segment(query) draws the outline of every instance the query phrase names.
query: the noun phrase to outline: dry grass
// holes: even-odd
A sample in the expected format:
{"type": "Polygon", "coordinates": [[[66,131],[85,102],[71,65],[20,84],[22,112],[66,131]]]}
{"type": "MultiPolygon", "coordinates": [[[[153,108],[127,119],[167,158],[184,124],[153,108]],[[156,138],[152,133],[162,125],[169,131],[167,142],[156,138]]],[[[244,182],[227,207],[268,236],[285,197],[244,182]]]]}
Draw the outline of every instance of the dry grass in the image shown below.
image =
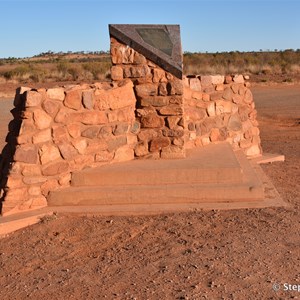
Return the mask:
{"type": "MultiPolygon", "coordinates": [[[[104,80],[110,77],[110,71],[111,63],[109,53],[96,53],[91,54],[77,53],[62,54],[46,53],[27,59],[17,59],[13,58],[5,59],[0,59],[0,80],[12,80],[20,83],[37,82],[72,81],[84,81],[89,82],[97,80],[104,80]]],[[[195,74],[235,74],[239,73],[260,76],[283,76],[282,81],[296,77],[300,75],[300,48],[296,51],[292,50],[288,50],[276,52],[235,52],[213,53],[184,53],[184,74],[188,75],[195,74]]]]}

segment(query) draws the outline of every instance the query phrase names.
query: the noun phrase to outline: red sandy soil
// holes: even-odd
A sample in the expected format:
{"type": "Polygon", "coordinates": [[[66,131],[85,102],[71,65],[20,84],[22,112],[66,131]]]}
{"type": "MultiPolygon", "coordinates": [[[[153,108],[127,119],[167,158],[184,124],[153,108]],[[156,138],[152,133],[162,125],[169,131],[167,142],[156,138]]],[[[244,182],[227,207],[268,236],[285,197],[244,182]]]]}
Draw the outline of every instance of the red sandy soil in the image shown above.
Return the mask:
{"type": "Polygon", "coordinates": [[[253,89],[259,115],[262,143],[265,152],[284,154],[287,161],[263,166],[264,170],[277,188],[282,198],[290,205],[286,208],[246,209],[227,211],[202,211],[151,216],[104,217],[92,214],[88,215],[59,214],[44,218],[40,223],[14,233],[0,240],[0,299],[126,299],[300,299],[300,293],[300,137],[300,86],[278,86],[274,87],[258,87],[253,89]],[[299,291],[285,290],[285,284],[296,285],[299,291]],[[273,284],[279,284],[279,291],[273,291],[273,284]]]}

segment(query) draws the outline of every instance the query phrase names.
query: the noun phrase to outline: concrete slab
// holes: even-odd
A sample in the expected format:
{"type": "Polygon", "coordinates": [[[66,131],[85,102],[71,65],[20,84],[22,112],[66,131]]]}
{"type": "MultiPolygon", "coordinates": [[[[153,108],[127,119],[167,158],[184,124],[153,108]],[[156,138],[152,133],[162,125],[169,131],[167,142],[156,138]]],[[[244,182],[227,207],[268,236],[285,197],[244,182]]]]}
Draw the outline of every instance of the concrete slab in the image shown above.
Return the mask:
{"type": "Polygon", "coordinates": [[[70,206],[74,205],[89,206],[142,205],[172,205],[196,203],[198,204],[211,203],[254,202],[263,200],[264,194],[262,183],[250,163],[241,151],[234,153],[230,145],[224,144],[213,145],[203,148],[190,151],[186,159],[176,160],[135,161],[101,167],[97,169],[85,170],[74,175],[72,187],[51,193],[48,199],[49,206],[70,206]]]}
{"type": "Polygon", "coordinates": [[[263,155],[259,157],[253,158],[253,161],[257,163],[258,164],[264,164],[276,162],[284,162],[285,160],[285,156],[283,155],[278,154],[264,153],[263,155]]]}
{"type": "Polygon", "coordinates": [[[204,148],[193,150],[189,150],[185,159],[171,160],[161,160],[157,161],[149,160],[138,160],[109,165],[94,169],[89,169],[82,171],[73,174],[72,181],[72,186],[76,187],[83,186],[102,186],[147,185],[179,184],[208,183],[219,184],[224,183],[235,183],[242,182],[243,174],[239,163],[229,144],[224,143],[217,145],[210,145],[204,148]]]}

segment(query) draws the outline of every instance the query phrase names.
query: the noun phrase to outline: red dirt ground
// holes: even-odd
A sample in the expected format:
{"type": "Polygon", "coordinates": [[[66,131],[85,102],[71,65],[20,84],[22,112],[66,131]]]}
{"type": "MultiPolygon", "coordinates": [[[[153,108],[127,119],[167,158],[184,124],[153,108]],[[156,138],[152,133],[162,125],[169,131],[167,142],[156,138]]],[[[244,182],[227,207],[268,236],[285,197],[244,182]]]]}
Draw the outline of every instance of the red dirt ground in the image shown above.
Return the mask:
{"type": "Polygon", "coordinates": [[[278,86],[276,87],[257,87],[253,89],[259,115],[262,143],[265,152],[284,154],[287,161],[263,166],[264,170],[271,179],[284,200],[291,205],[287,208],[249,209],[226,211],[203,211],[152,216],[112,217],[103,217],[91,214],[87,215],[60,214],[45,218],[40,223],[14,233],[0,240],[0,299],[114,299],[300,299],[300,293],[300,95],[300,86],[278,86]],[[279,292],[272,288],[274,284],[279,284],[279,292]],[[289,283],[291,289],[299,287],[299,291],[287,290],[289,283]]]}

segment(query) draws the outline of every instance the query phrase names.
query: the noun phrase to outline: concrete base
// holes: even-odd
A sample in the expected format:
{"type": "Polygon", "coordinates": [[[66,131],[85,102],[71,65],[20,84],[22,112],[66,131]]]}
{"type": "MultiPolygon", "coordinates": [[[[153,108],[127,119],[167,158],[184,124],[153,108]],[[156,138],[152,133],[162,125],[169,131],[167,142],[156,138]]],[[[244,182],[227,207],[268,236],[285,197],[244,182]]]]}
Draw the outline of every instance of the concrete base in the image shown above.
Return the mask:
{"type": "Polygon", "coordinates": [[[256,203],[257,207],[264,201],[265,197],[263,184],[252,165],[241,151],[234,152],[229,144],[224,143],[216,145],[212,145],[199,149],[189,151],[186,159],[177,160],[135,161],[104,166],[97,169],[90,169],[73,174],[72,187],[50,193],[48,200],[49,207],[70,206],[99,206],[99,210],[115,212],[115,208],[119,211],[123,209],[134,211],[138,208],[145,212],[152,210],[168,211],[175,207],[212,208],[218,204],[225,208],[236,203],[243,204],[235,207],[255,207],[255,204],[251,205],[248,203],[256,203]]]}

